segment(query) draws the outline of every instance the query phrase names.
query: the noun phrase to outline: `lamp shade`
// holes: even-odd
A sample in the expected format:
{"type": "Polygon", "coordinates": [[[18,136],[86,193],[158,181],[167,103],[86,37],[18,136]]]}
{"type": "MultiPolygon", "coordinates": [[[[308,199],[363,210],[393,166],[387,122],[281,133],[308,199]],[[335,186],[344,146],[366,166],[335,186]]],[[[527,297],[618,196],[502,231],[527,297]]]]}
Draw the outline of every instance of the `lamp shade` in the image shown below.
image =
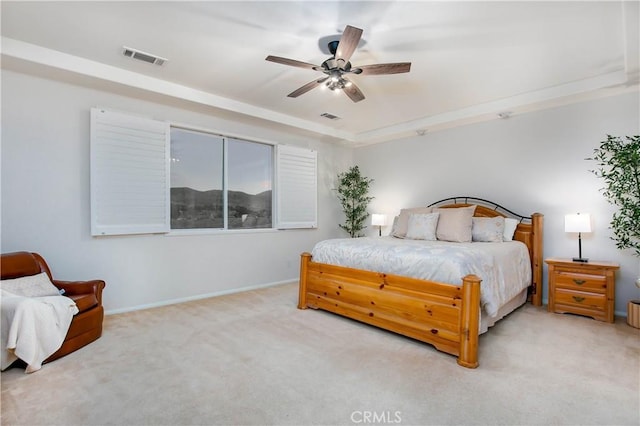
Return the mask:
{"type": "Polygon", "coordinates": [[[578,213],[576,214],[569,214],[565,215],[565,232],[586,233],[591,232],[591,221],[590,214],[584,214],[578,213]]]}
{"type": "Polygon", "coordinates": [[[372,214],[372,218],[371,223],[374,226],[384,226],[386,222],[386,216],[383,214],[372,214]]]}

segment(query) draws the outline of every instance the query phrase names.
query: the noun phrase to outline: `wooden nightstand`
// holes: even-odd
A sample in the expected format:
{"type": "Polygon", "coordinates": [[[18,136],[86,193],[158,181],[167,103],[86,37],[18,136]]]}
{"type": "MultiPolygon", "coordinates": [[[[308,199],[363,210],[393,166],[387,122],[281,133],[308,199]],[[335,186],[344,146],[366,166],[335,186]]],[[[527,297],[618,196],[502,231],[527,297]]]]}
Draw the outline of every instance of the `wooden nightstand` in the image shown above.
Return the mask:
{"type": "Polygon", "coordinates": [[[598,320],[614,323],[615,281],[615,271],[619,269],[619,265],[611,262],[595,261],[590,261],[586,263],[574,262],[570,259],[550,258],[544,260],[548,265],[548,282],[549,286],[548,307],[549,312],[578,314],[592,317],[598,320]]]}

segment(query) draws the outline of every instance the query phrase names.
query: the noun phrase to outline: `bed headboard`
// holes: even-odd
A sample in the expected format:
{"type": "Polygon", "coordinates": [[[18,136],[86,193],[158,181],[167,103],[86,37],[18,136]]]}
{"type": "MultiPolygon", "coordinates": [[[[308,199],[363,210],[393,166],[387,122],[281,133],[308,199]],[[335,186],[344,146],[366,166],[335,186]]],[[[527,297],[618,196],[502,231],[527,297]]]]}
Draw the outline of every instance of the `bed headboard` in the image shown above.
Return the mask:
{"type": "Polygon", "coordinates": [[[539,213],[534,213],[529,216],[520,215],[494,202],[479,198],[463,196],[461,197],[453,197],[441,200],[431,204],[427,207],[452,208],[456,208],[477,205],[474,215],[476,217],[493,217],[500,216],[509,218],[513,218],[519,221],[514,235],[514,239],[522,242],[528,247],[531,261],[532,271],[531,302],[538,307],[542,305],[543,261],[543,214],[539,213]]]}

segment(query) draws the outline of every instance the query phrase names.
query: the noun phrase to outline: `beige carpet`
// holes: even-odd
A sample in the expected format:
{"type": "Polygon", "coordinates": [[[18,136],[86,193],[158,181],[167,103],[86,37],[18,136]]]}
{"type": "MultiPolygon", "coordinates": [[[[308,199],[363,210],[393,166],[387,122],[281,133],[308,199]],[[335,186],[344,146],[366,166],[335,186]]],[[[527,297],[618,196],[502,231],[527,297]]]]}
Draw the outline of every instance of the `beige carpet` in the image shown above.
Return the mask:
{"type": "Polygon", "coordinates": [[[622,318],[612,325],[577,316],[552,314],[529,305],[519,309],[480,338],[480,368],[472,370],[459,367],[454,358],[421,343],[324,312],[296,310],[297,284],[286,285],[171,306],[106,317],[103,338],[31,375],[15,368],[2,373],[1,425],[75,425],[300,424],[352,425],[381,424],[421,425],[434,424],[505,424],[638,425],[640,421],[640,338],[638,330],[628,327],[622,318]]]}

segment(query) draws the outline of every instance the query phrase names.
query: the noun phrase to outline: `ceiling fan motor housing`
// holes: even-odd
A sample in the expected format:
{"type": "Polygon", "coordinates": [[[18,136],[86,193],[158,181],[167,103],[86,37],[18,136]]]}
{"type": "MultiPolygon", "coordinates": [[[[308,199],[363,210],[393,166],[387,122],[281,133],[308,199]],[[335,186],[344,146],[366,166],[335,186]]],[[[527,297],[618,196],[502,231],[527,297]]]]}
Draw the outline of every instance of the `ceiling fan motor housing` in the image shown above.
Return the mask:
{"type": "Polygon", "coordinates": [[[332,71],[349,72],[351,71],[351,63],[342,59],[329,58],[325,61],[322,64],[317,70],[325,73],[326,74],[330,74],[332,71]]]}
{"type": "Polygon", "coordinates": [[[328,49],[330,53],[334,56],[335,56],[337,49],[337,48],[339,44],[339,40],[335,40],[328,43],[328,49]]]}

